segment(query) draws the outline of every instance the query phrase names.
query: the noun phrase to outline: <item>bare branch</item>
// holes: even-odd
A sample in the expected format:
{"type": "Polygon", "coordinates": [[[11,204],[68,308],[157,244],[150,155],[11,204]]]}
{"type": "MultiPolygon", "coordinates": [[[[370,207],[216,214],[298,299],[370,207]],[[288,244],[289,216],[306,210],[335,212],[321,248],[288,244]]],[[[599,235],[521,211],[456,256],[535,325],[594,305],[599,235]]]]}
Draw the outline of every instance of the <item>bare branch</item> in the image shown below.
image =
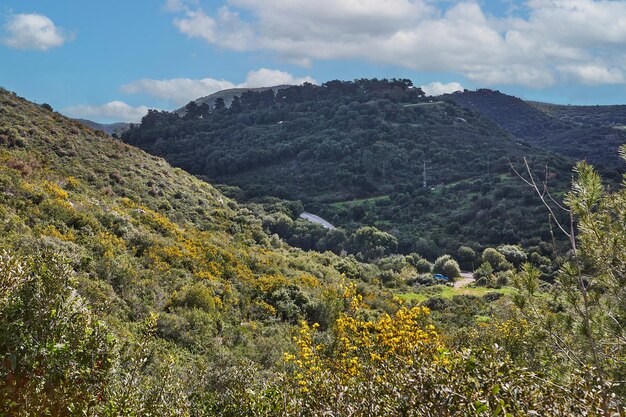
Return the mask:
{"type": "Polygon", "coordinates": [[[567,232],[565,228],[561,224],[558,220],[552,208],[548,203],[545,198],[545,190],[542,194],[535,180],[528,162],[525,156],[523,159],[530,181],[525,179],[513,166],[511,162],[509,161],[511,167],[518,177],[531,187],[532,187],[541,200],[543,204],[549,211],[555,223],[561,231],[563,233],[573,242],[573,234],[567,232]]]}

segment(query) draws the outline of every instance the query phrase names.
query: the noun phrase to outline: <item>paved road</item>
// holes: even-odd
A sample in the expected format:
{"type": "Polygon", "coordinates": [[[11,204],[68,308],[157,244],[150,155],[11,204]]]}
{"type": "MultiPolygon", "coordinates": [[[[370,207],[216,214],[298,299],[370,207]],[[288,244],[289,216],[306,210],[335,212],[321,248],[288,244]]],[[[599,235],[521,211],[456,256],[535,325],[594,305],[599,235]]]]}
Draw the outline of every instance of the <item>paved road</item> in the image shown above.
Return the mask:
{"type": "Polygon", "coordinates": [[[461,272],[461,277],[457,279],[454,283],[454,287],[457,288],[465,287],[469,284],[474,281],[473,274],[470,272],[461,272]]]}
{"type": "Polygon", "coordinates": [[[299,217],[309,221],[315,223],[319,224],[328,229],[335,229],[335,228],[332,224],[318,216],[310,213],[304,212],[299,216],[299,217]]]}

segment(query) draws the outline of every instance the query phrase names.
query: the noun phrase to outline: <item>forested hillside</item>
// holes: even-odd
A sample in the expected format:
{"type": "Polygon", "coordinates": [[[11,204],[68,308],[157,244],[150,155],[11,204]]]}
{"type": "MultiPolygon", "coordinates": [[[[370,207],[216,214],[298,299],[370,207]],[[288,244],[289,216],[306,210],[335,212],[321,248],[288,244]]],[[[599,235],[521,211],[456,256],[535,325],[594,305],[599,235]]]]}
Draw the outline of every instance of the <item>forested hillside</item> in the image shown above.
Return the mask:
{"type": "Polygon", "coordinates": [[[281,89],[276,96],[272,90],[244,93],[228,108],[219,100],[214,108],[190,103],[185,118],[172,113],[151,111],[141,122],[123,135],[124,140],[214,183],[240,187],[228,189],[230,194],[244,200],[267,196],[301,201],[306,209],[345,229],[352,230],[364,225],[375,226],[397,236],[401,253],[417,252],[429,257],[456,250],[462,243],[477,247],[507,243],[539,244],[540,240],[550,241],[547,221],[536,199],[513,173],[509,163],[519,165],[525,156],[548,177],[548,181],[556,195],[565,190],[569,181],[572,163],[564,158],[532,147],[508,133],[480,114],[447,101],[431,101],[407,80],[358,80],[354,82],[334,81],[318,86],[308,84],[281,89]]]}
{"type": "Polygon", "coordinates": [[[259,214],[238,205],[207,184],[157,158],[0,89],[0,357],[12,365],[0,370],[0,408],[1,415],[15,415],[9,410],[13,401],[17,411],[29,401],[43,415],[48,404],[35,401],[39,391],[88,403],[104,393],[85,382],[85,398],[77,398],[72,386],[91,375],[112,398],[132,388],[135,401],[154,395],[161,386],[155,378],[167,371],[168,360],[183,360],[201,367],[194,384],[204,384],[215,369],[260,369],[273,366],[290,347],[291,327],[303,320],[329,327],[341,310],[347,274],[358,284],[359,292],[375,310],[393,312],[397,307],[390,293],[372,285],[377,268],[330,255],[310,254],[291,248],[263,231],[259,214]],[[154,360],[154,367],[128,387],[134,363],[115,362],[114,355],[139,349],[145,329],[149,324],[152,341],[150,358],[131,357],[127,360],[154,360]],[[94,317],[86,316],[74,326],[72,317],[82,312],[83,304],[91,306],[94,317]],[[100,381],[90,367],[98,361],[106,379],[100,381]],[[109,347],[108,336],[119,338],[120,344],[109,347]],[[117,380],[104,374],[115,369],[117,380]],[[89,349],[80,355],[71,349],[89,349]],[[71,344],[72,337],[85,346],[71,344]],[[92,320],[104,320],[105,328],[92,320]]]}
{"type": "Polygon", "coordinates": [[[546,103],[529,101],[528,104],[553,117],[569,122],[580,125],[605,126],[618,128],[626,126],[626,105],[561,105],[546,103]]]}
{"type": "MultiPolygon", "coordinates": [[[[444,95],[445,99],[450,100],[466,108],[474,110],[496,122],[499,126],[519,138],[534,146],[570,157],[575,160],[585,160],[603,167],[623,171],[624,163],[618,156],[618,148],[626,142],[626,131],[614,128],[624,122],[623,106],[561,106],[538,103],[528,103],[518,98],[487,89],[444,95]]],[[[615,180],[620,176],[614,175],[615,180]]]]}
{"type": "MultiPolygon", "coordinates": [[[[280,85],[278,86],[270,87],[248,88],[235,88],[223,90],[214,93],[207,96],[197,98],[194,102],[197,106],[201,106],[205,104],[212,108],[216,105],[216,101],[222,103],[226,106],[230,106],[235,98],[240,96],[244,93],[248,91],[261,92],[269,90],[273,90],[275,93],[282,89],[289,87],[288,85],[280,85]]],[[[173,112],[183,116],[186,114],[186,107],[184,106],[173,112]]]]}

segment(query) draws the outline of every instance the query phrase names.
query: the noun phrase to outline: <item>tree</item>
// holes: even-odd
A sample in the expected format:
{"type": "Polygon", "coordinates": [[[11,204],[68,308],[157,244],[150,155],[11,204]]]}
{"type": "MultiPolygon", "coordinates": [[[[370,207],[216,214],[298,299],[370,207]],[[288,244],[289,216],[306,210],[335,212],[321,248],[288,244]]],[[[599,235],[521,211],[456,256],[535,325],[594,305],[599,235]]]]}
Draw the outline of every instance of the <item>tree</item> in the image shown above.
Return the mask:
{"type": "Polygon", "coordinates": [[[441,269],[443,275],[448,277],[450,280],[454,280],[460,276],[460,269],[458,263],[453,259],[448,259],[443,265],[441,269]]]}
{"type": "Polygon", "coordinates": [[[446,254],[437,258],[433,266],[433,273],[438,274],[436,273],[442,274],[443,268],[443,266],[447,261],[452,259],[451,255],[446,254]]]}
{"type": "Polygon", "coordinates": [[[520,266],[524,262],[527,260],[527,256],[520,246],[516,245],[501,245],[497,249],[501,254],[505,256],[506,260],[511,263],[516,267],[520,266]]]}
{"type": "Polygon", "coordinates": [[[224,99],[220,97],[217,97],[214,103],[214,107],[216,111],[218,111],[223,109],[226,107],[224,99]]]}
{"type": "Polygon", "coordinates": [[[494,271],[499,271],[507,269],[507,261],[504,255],[499,252],[493,248],[486,248],[482,254],[482,261],[489,263],[493,267],[494,271]]]}
{"type": "Polygon", "coordinates": [[[392,235],[388,233],[371,226],[366,226],[358,229],[352,237],[352,245],[355,252],[360,253],[364,259],[375,259],[394,252],[397,250],[398,243],[396,238],[392,235]]]}
{"type": "Polygon", "coordinates": [[[186,118],[184,119],[194,119],[198,117],[199,117],[199,108],[196,102],[194,101],[190,101],[185,107],[186,112],[184,117],[186,118]]]}
{"type": "Polygon", "coordinates": [[[109,370],[111,365],[113,341],[104,325],[93,317],[85,302],[76,292],[69,267],[59,260],[49,255],[22,260],[2,254],[0,258],[0,359],[3,363],[0,368],[0,415],[70,415],[74,411],[85,411],[103,401],[103,392],[109,380],[109,370]]]}
{"type": "Polygon", "coordinates": [[[457,252],[457,257],[461,266],[466,270],[474,270],[474,261],[476,258],[476,252],[471,247],[467,246],[460,246],[457,252]]]}
{"type": "Polygon", "coordinates": [[[428,260],[421,258],[423,259],[418,260],[415,264],[416,271],[419,273],[430,273],[432,270],[432,265],[428,260]]]}
{"type": "MultiPolygon", "coordinates": [[[[515,284],[519,291],[515,301],[521,312],[545,334],[562,360],[574,369],[586,369],[601,391],[603,415],[610,416],[615,406],[623,408],[626,388],[622,382],[626,374],[626,225],[623,219],[626,212],[626,183],[618,190],[611,193],[606,190],[597,172],[585,162],[579,162],[575,169],[577,176],[565,200],[565,205],[558,204],[551,198],[545,183],[540,189],[526,161],[526,167],[529,178],[523,178],[540,197],[549,210],[557,228],[567,236],[570,242],[570,249],[562,264],[561,271],[557,278],[560,288],[558,299],[549,303],[539,295],[540,271],[529,263],[524,264],[521,272],[515,278],[515,284]],[[554,214],[555,210],[565,210],[569,215],[569,225],[561,223],[554,214]],[[554,205],[547,201],[548,196],[554,205]]],[[[621,147],[621,156],[626,159],[626,147],[621,147]]]]}

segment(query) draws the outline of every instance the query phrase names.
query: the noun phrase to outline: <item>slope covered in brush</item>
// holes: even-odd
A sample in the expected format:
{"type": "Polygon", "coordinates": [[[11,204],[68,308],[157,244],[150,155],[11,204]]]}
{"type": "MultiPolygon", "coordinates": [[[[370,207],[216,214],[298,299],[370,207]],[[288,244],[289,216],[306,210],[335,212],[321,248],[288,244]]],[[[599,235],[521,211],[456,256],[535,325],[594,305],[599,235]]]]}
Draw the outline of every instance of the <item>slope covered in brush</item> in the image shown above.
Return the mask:
{"type": "Polygon", "coordinates": [[[623,162],[618,156],[618,149],[621,144],[626,143],[626,132],[612,128],[609,123],[617,123],[625,118],[619,116],[620,106],[560,106],[537,103],[528,103],[518,98],[487,89],[480,89],[476,91],[467,91],[443,96],[464,107],[478,112],[496,122],[499,126],[519,138],[535,146],[579,160],[585,159],[594,164],[608,168],[623,168],[623,162]]]}
{"type": "MultiPolygon", "coordinates": [[[[402,264],[401,275],[416,273],[403,257],[389,258],[375,266],[357,263],[353,258],[295,250],[263,232],[257,215],[220,194],[212,187],[158,159],[0,89],[0,297],[0,414],[27,416],[296,416],[335,413],[396,414],[419,415],[436,410],[438,416],[510,412],[525,415],[540,408],[543,415],[590,414],[619,405],[620,397],[590,381],[566,363],[545,368],[554,362],[553,344],[517,315],[509,302],[460,296],[450,303],[436,299],[432,304],[449,324],[462,323],[456,334],[463,337],[447,337],[434,327],[426,307],[404,306],[378,285],[378,278],[395,273],[394,264],[402,264]],[[444,315],[446,304],[459,305],[453,314],[444,315]],[[493,316],[494,323],[485,324],[485,313],[493,316]]],[[[541,297],[556,314],[564,310],[550,297],[541,297]]],[[[554,323],[570,323],[557,317],[554,323]]]]}
{"type": "Polygon", "coordinates": [[[415,251],[430,257],[456,250],[462,242],[476,246],[549,240],[547,224],[536,201],[510,169],[509,160],[518,164],[525,155],[536,164],[548,163],[550,181],[556,189],[565,189],[571,165],[565,159],[552,156],[546,159],[545,152],[531,148],[479,114],[449,102],[427,100],[408,80],[360,80],[353,82],[332,81],[321,86],[307,85],[283,89],[275,96],[272,90],[245,93],[230,106],[202,110],[192,103],[188,115],[182,118],[170,113],[152,112],[138,125],[124,134],[124,140],[212,182],[241,187],[243,199],[269,195],[303,202],[305,209],[321,215],[335,225],[350,229],[365,225],[374,225],[398,236],[401,252],[415,251]]]}
{"type": "Polygon", "coordinates": [[[329,254],[306,253],[289,247],[263,230],[258,215],[228,199],[211,186],[155,157],[18,97],[0,89],[0,246],[4,251],[0,256],[40,258],[51,254],[67,262],[79,293],[118,334],[133,334],[139,324],[156,312],[160,315],[154,329],[162,342],[194,354],[210,354],[221,360],[247,359],[262,365],[273,365],[282,355],[282,345],[289,342],[289,328],[303,319],[328,326],[341,308],[341,296],[346,279],[356,279],[365,298],[376,308],[394,309],[391,295],[366,282],[374,279],[374,268],[329,254]]]}

